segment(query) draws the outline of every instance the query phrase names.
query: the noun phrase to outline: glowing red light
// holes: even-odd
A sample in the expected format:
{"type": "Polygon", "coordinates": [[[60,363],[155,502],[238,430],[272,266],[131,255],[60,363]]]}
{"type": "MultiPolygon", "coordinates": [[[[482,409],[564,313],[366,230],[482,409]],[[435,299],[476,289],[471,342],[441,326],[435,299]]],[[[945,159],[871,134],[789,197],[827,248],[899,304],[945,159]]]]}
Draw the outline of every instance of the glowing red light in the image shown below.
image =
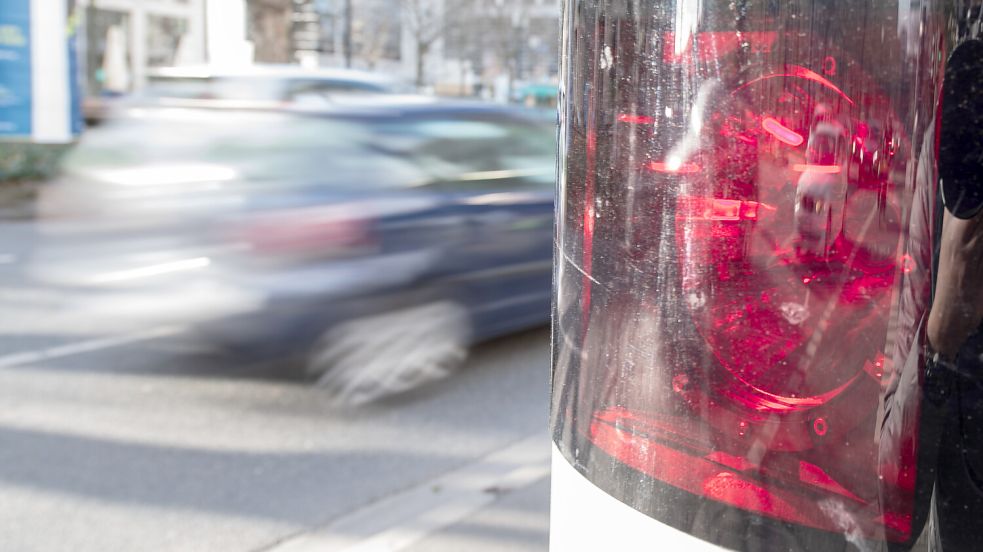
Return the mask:
{"type": "Polygon", "coordinates": [[[704,213],[704,218],[709,220],[732,221],[737,221],[741,220],[741,200],[714,199],[709,202],[708,208],[704,213]]]}
{"type": "Polygon", "coordinates": [[[869,126],[865,123],[861,121],[858,121],[855,126],[856,130],[856,138],[858,138],[861,144],[869,135],[869,126]]]}
{"type": "Polygon", "coordinates": [[[751,480],[740,478],[728,472],[721,472],[705,481],[702,489],[704,496],[725,503],[750,511],[760,512],[764,514],[782,519],[792,519],[801,518],[802,514],[798,511],[794,503],[787,501],[758,482],[751,480]]]}
{"type": "Polygon", "coordinates": [[[903,535],[910,534],[911,530],[912,516],[907,514],[902,514],[894,512],[887,512],[880,517],[876,521],[896,532],[903,535]]]}
{"type": "Polygon", "coordinates": [[[745,437],[747,433],[748,428],[748,424],[747,422],[742,420],[739,424],[738,429],[738,435],[741,437],[745,437]]]}
{"type": "Polygon", "coordinates": [[[880,381],[884,372],[885,358],[883,354],[879,353],[872,363],[870,360],[865,362],[864,366],[864,370],[874,381],[880,381]]]}
{"type": "Polygon", "coordinates": [[[737,471],[750,471],[759,467],[743,457],[729,454],[719,451],[715,451],[705,456],[705,459],[728,467],[737,471]]]}
{"type": "MultiPolygon", "coordinates": [[[[703,437],[680,431],[687,424],[673,416],[654,418],[619,407],[594,413],[588,436],[596,446],[633,469],[694,494],[774,518],[830,531],[839,531],[838,526],[823,511],[817,492],[848,499],[841,504],[858,522],[856,528],[864,536],[882,535],[885,526],[900,532],[907,527],[902,519],[871,518],[864,514],[871,507],[870,499],[857,494],[820,466],[803,460],[798,461],[798,472],[776,471],[767,465],[747,457],[716,449],[703,437]],[[785,484],[765,483],[781,478],[785,484]]],[[[750,424],[742,419],[738,425],[738,432],[746,432],[750,424]]],[[[888,534],[890,540],[903,540],[906,534],[888,534]]]]}
{"type": "Polygon", "coordinates": [[[841,167],[838,165],[803,164],[794,164],[791,170],[798,172],[802,172],[824,174],[837,174],[841,172],[841,167]]]}
{"type": "Polygon", "coordinates": [[[696,33],[694,41],[686,41],[681,51],[676,51],[675,44],[675,33],[669,32],[664,33],[664,45],[663,58],[665,62],[672,63],[700,61],[705,62],[718,60],[739,50],[743,45],[747,45],[752,53],[767,53],[771,52],[778,38],[778,33],[773,31],[746,31],[739,34],[732,31],[713,31],[696,33]]]}
{"type": "Polygon", "coordinates": [[[654,124],[655,118],[650,116],[630,114],[620,114],[617,119],[620,122],[628,123],[633,124],[654,124]]]}
{"type": "Polygon", "coordinates": [[[679,374],[674,377],[672,382],[673,390],[678,393],[681,393],[687,389],[689,385],[689,377],[685,374],[679,374]]]}
{"type": "Polygon", "coordinates": [[[783,78],[792,77],[806,79],[820,84],[836,93],[851,105],[856,104],[853,100],[826,78],[813,71],[801,66],[793,65],[788,65],[785,73],[774,74],[763,76],[748,82],[734,91],[735,93],[751,85],[764,80],[775,78],[783,78]]]}
{"type": "Polygon", "coordinates": [[[594,232],[595,220],[595,216],[594,212],[593,205],[588,205],[584,212],[584,220],[585,234],[588,236],[592,236],[594,232]]]}
{"type": "Polygon", "coordinates": [[[814,487],[826,490],[840,495],[846,497],[859,503],[864,504],[864,500],[844,487],[819,466],[805,461],[800,461],[799,468],[799,477],[800,481],[814,487]]]}
{"type": "Polygon", "coordinates": [[[762,128],[778,140],[784,143],[794,147],[801,145],[804,141],[803,136],[791,129],[783,125],[777,120],[771,117],[765,117],[762,122],[762,128]]]}
{"type": "Polygon", "coordinates": [[[741,207],[741,211],[740,216],[742,220],[757,220],[758,216],[757,210],[759,205],[757,202],[742,202],[741,207]]]}
{"type": "Polygon", "coordinates": [[[677,163],[657,162],[653,161],[648,164],[649,169],[657,172],[675,174],[689,174],[698,172],[702,169],[700,166],[694,163],[677,163]]]}
{"type": "Polygon", "coordinates": [[[825,436],[828,430],[828,426],[826,420],[820,417],[815,419],[813,423],[813,429],[818,436],[825,436]]]}
{"type": "Polygon", "coordinates": [[[708,221],[736,222],[741,221],[758,221],[760,209],[774,211],[775,207],[758,202],[733,199],[693,197],[681,197],[680,202],[686,208],[683,212],[684,216],[694,219],[700,219],[708,221]]]}

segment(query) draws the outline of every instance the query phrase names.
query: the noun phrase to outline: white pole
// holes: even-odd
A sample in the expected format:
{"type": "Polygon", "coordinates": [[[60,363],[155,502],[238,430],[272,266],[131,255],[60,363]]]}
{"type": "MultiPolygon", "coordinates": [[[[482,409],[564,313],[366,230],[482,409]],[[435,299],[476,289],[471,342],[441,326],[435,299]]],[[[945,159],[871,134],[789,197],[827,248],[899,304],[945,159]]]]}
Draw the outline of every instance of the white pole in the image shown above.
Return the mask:
{"type": "Polygon", "coordinates": [[[65,143],[72,141],[71,126],[71,95],[67,38],[67,6],[65,1],[31,0],[31,48],[33,104],[32,117],[33,141],[41,143],[65,143]]]}
{"type": "Polygon", "coordinates": [[[216,66],[232,66],[248,64],[252,62],[253,52],[251,43],[247,41],[246,30],[246,5],[245,0],[208,0],[206,4],[207,46],[209,64],[216,66]]]}

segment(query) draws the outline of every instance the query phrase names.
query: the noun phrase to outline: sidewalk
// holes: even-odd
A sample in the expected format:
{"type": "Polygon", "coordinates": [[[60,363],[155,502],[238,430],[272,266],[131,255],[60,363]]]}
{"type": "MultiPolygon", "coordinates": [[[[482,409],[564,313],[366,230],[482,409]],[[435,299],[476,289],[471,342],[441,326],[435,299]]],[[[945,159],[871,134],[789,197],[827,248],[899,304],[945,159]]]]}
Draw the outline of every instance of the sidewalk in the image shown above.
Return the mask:
{"type": "Polygon", "coordinates": [[[6,182],[0,181],[0,220],[24,220],[33,218],[35,211],[34,201],[36,197],[38,186],[37,182],[6,182]]]}
{"type": "Polygon", "coordinates": [[[549,496],[549,478],[546,477],[525,488],[502,493],[496,501],[473,515],[432,535],[406,550],[406,552],[457,552],[461,551],[478,552],[546,552],[548,548],[549,496]]]}
{"type": "Polygon", "coordinates": [[[550,458],[550,442],[546,433],[537,432],[433,480],[387,497],[342,517],[327,525],[297,534],[262,550],[266,552],[388,552],[494,551],[545,552],[547,548],[550,458]]]}

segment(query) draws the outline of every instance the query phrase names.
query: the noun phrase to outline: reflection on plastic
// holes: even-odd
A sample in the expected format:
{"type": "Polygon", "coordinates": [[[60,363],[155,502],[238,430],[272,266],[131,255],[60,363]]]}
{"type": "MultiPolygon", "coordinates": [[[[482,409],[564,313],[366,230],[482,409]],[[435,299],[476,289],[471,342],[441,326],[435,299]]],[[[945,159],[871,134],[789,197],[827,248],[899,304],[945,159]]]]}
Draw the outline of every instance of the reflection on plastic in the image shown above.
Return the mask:
{"type": "Polygon", "coordinates": [[[765,117],[762,121],[762,128],[777,139],[786,144],[795,147],[799,146],[804,142],[804,138],[796,132],[786,127],[772,117],[765,117]]]}

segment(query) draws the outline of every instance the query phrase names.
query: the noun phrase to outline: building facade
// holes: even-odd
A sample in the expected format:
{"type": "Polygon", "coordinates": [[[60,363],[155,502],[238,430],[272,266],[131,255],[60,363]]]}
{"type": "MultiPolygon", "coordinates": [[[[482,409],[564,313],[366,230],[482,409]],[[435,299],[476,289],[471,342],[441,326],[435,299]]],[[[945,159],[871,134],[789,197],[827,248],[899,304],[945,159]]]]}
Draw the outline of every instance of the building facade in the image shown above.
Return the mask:
{"type": "Polygon", "coordinates": [[[80,67],[83,90],[90,95],[124,93],[143,84],[149,69],[156,67],[201,63],[206,60],[206,21],[205,0],[78,0],[76,5],[81,31],[79,38],[80,67]]]}
{"type": "Polygon", "coordinates": [[[83,88],[87,95],[119,95],[144,85],[148,72],[158,67],[209,63],[224,66],[257,62],[345,67],[384,72],[417,84],[423,89],[451,95],[477,95],[504,101],[520,86],[553,82],[558,71],[560,0],[76,0],[81,32],[79,46],[83,88]]]}

